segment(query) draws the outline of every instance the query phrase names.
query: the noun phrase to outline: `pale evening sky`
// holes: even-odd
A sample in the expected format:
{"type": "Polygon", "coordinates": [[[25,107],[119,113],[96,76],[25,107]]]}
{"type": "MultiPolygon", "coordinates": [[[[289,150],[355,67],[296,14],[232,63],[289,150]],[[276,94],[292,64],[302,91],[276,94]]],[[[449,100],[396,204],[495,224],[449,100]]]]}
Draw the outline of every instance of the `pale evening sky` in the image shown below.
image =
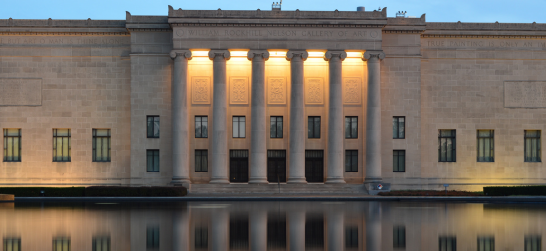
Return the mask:
{"type": "MultiPolygon", "coordinates": [[[[351,0],[283,0],[283,10],[311,10],[332,11],[336,9],[343,11],[355,11],[357,6],[364,6],[368,10],[373,10],[382,7],[387,7],[389,17],[394,17],[397,11],[407,11],[409,16],[420,16],[426,12],[428,22],[493,22],[498,21],[502,23],[546,23],[546,16],[544,12],[546,5],[546,0],[523,0],[517,1],[509,0],[393,0],[373,1],[351,0]]],[[[219,8],[226,10],[270,10],[272,1],[266,0],[155,0],[148,1],[140,0],[70,0],[20,0],[14,1],[0,0],[0,19],[12,18],[17,19],[45,19],[49,18],[58,19],[125,19],[125,10],[134,15],[167,15],[168,5],[172,5],[174,8],[208,10],[215,10],[219,8]]]]}

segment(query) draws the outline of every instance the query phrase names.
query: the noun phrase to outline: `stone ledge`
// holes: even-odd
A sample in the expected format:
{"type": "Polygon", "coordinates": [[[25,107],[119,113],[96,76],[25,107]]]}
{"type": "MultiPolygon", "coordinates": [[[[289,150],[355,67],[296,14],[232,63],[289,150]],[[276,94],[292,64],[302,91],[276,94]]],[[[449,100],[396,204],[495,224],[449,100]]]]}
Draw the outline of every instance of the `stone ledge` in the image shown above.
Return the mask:
{"type": "Polygon", "coordinates": [[[14,201],[15,199],[14,195],[8,194],[0,194],[0,202],[3,201],[14,201]]]}

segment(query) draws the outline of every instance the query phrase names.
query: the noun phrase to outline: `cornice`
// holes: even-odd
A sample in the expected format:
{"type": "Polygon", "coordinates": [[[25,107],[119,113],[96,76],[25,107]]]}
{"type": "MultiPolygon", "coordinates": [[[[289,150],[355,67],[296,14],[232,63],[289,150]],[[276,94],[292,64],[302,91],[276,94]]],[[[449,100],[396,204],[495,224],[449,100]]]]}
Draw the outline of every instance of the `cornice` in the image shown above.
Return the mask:
{"type": "Polygon", "coordinates": [[[0,35],[5,36],[130,36],[130,32],[0,32],[0,35]]]}
{"type": "Polygon", "coordinates": [[[170,28],[129,28],[127,29],[131,32],[172,32],[172,29],[170,28]]]}
{"type": "Polygon", "coordinates": [[[424,38],[468,38],[487,39],[545,39],[546,35],[465,35],[437,34],[422,34],[421,37],[424,38]]]}
{"type": "Polygon", "coordinates": [[[423,30],[383,30],[382,33],[387,34],[419,34],[425,31],[423,30]]]}

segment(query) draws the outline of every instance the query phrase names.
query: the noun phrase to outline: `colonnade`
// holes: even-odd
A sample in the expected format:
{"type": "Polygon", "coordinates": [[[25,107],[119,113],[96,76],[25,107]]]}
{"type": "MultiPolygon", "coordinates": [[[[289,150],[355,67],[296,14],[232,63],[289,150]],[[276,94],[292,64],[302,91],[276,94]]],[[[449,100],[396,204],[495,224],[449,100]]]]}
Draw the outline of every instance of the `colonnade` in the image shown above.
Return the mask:
{"type": "MultiPolygon", "coordinates": [[[[189,174],[190,169],[189,156],[188,111],[187,90],[188,62],[192,57],[190,50],[174,50],[169,54],[174,61],[172,89],[173,147],[173,184],[190,183],[189,174]]],[[[228,170],[229,159],[227,144],[228,137],[227,124],[227,92],[226,61],[230,59],[230,52],[226,50],[210,50],[209,57],[213,62],[213,93],[212,140],[211,183],[229,183],[228,170]]],[[[265,95],[265,62],[269,57],[268,50],[250,50],[247,56],[252,62],[251,123],[250,176],[249,183],[258,184],[267,184],[266,114],[265,95]]],[[[285,58],[290,61],[291,79],[290,111],[289,170],[287,183],[306,183],[305,172],[305,139],[306,135],[304,105],[304,62],[308,57],[308,52],[304,50],[289,50],[285,58]]],[[[342,62],[347,56],[347,52],[340,50],[330,50],[325,53],[324,59],[329,62],[329,114],[328,118],[327,173],[326,183],[344,183],[343,119],[342,80],[342,62]]],[[[381,126],[380,61],[384,56],[383,51],[366,51],[362,60],[367,60],[368,80],[366,141],[366,182],[374,182],[381,181],[381,126]]]]}

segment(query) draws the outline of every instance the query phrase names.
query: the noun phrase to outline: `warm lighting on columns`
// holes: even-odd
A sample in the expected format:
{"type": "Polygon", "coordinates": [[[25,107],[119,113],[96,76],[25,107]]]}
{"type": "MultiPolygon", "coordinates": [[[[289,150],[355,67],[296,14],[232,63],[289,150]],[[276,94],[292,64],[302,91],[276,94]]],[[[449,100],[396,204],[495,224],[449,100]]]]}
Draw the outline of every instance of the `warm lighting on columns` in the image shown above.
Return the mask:
{"type": "Polygon", "coordinates": [[[320,59],[324,58],[324,56],[326,52],[327,51],[308,51],[309,58],[322,58],[320,59]]]}
{"type": "Polygon", "coordinates": [[[242,57],[246,59],[248,54],[248,50],[230,50],[230,53],[232,58],[235,57],[235,58],[242,57]]]}
{"type": "Polygon", "coordinates": [[[208,59],[208,54],[210,50],[190,50],[192,53],[192,57],[207,57],[208,59]]]}
{"type": "Polygon", "coordinates": [[[282,59],[286,58],[287,50],[270,50],[268,51],[270,54],[270,58],[284,58],[282,59]]]}
{"type": "Polygon", "coordinates": [[[363,55],[363,52],[361,51],[349,51],[345,52],[347,53],[347,58],[356,58],[361,59],[363,55]]]}

